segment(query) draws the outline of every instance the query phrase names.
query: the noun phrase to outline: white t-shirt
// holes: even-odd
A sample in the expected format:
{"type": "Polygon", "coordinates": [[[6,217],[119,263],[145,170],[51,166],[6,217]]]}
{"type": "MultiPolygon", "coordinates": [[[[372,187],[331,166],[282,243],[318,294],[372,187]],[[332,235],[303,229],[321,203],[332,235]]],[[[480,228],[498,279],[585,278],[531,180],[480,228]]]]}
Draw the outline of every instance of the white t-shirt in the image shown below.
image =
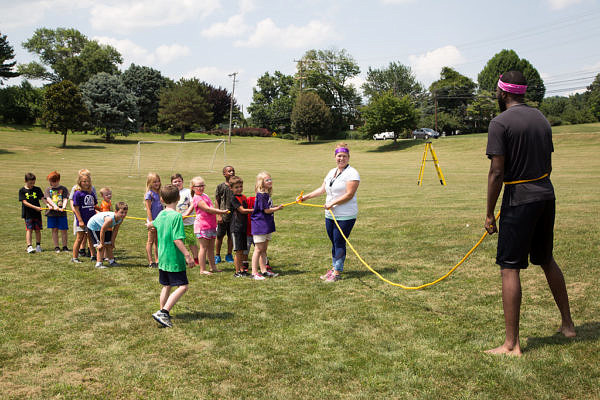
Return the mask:
{"type": "MultiPolygon", "coordinates": [[[[346,184],[350,181],[360,181],[360,176],[357,170],[349,165],[336,177],[335,176],[337,168],[330,170],[324,180],[326,192],[326,203],[329,203],[345,194],[346,192],[346,184]]],[[[356,192],[352,199],[342,204],[335,205],[332,209],[336,218],[340,217],[343,219],[347,219],[356,218],[358,211],[356,192]]],[[[331,218],[330,213],[327,209],[325,212],[326,218],[331,218]]]]}
{"type": "MultiPolygon", "coordinates": [[[[192,203],[192,196],[190,188],[184,188],[179,191],[180,199],[176,206],[176,210],[180,213],[184,212],[189,208],[192,203]]],[[[183,219],[185,225],[194,225],[194,217],[187,217],[183,219]]]]}

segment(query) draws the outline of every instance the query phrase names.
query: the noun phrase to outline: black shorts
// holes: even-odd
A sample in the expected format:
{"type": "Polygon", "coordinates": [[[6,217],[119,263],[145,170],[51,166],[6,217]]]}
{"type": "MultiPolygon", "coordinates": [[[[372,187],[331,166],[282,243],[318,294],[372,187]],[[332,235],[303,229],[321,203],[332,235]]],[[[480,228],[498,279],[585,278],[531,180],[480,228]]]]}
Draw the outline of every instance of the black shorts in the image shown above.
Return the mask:
{"type": "Polygon", "coordinates": [[[555,199],[531,203],[518,206],[502,206],[499,224],[499,232],[496,263],[503,268],[518,269],[525,269],[528,265],[528,256],[531,263],[537,265],[547,264],[551,261],[553,250],[553,240],[555,213],[555,199]]]}
{"type": "Polygon", "coordinates": [[[223,222],[218,224],[217,227],[217,238],[222,238],[226,235],[229,237],[231,237],[230,223],[229,219],[227,222],[223,222]]]}
{"type": "Polygon", "coordinates": [[[232,232],[234,233],[232,234],[233,240],[233,250],[236,251],[244,251],[248,250],[247,235],[245,231],[241,233],[232,232]]]}
{"type": "MultiPolygon", "coordinates": [[[[100,243],[100,236],[101,232],[100,231],[96,231],[88,230],[88,233],[92,241],[92,244],[95,246],[100,243]]],[[[112,242],[112,231],[105,231],[104,244],[111,244],[112,242]]]]}
{"type": "Polygon", "coordinates": [[[189,284],[187,277],[186,271],[174,272],[170,272],[159,269],[159,283],[164,286],[181,286],[189,284]]]}

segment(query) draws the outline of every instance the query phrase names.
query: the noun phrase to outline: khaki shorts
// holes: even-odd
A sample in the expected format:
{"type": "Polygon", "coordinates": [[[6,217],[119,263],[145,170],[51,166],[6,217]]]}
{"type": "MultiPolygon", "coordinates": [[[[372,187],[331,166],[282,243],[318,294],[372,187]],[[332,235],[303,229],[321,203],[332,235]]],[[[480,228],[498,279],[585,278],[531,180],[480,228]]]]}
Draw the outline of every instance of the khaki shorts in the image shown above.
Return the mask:
{"type": "Polygon", "coordinates": [[[272,235],[270,232],[269,234],[263,235],[253,235],[253,241],[256,245],[258,243],[263,243],[271,240],[272,235]]]}

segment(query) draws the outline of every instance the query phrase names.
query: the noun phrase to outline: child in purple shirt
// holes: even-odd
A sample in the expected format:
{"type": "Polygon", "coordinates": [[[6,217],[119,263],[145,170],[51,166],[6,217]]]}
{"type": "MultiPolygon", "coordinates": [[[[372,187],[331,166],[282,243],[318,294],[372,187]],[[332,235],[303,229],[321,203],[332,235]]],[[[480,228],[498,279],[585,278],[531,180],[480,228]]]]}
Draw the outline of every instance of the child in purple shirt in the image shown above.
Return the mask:
{"type": "Polygon", "coordinates": [[[93,254],[94,250],[90,240],[87,234],[87,223],[92,216],[96,214],[96,209],[97,199],[95,193],[92,192],[92,184],[90,175],[78,175],[77,185],[79,189],[73,196],[73,211],[76,218],[77,230],[77,234],[75,242],[73,246],[73,255],[71,261],[75,263],[81,263],[78,257],[79,248],[84,241],[87,240],[92,254],[92,259],[96,258],[93,254]]]}
{"type": "Polygon", "coordinates": [[[251,230],[255,247],[252,259],[252,273],[251,278],[257,280],[265,280],[263,275],[267,270],[265,261],[268,244],[271,239],[271,235],[275,230],[275,226],[273,213],[283,208],[282,204],[273,208],[271,197],[272,189],[272,179],[269,173],[263,171],[257,175],[255,190],[256,192],[256,198],[253,211],[251,215],[251,230]],[[262,273],[258,273],[259,266],[262,273]]]}
{"type": "MultiPolygon", "coordinates": [[[[144,198],[145,208],[146,206],[147,222],[149,223],[153,221],[163,209],[163,205],[161,202],[159,193],[161,188],[161,180],[159,175],[151,172],[147,177],[146,192],[144,198]]],[[[148,262],[148,267],[153,268],[158,268],[158,254],[157,233],[155,228],[151,225],[148,228],[148,239],[146,245],[146,250],[148,262]],[[153,248],[154,250],[154,260],[152,256],[153,248]]]]}

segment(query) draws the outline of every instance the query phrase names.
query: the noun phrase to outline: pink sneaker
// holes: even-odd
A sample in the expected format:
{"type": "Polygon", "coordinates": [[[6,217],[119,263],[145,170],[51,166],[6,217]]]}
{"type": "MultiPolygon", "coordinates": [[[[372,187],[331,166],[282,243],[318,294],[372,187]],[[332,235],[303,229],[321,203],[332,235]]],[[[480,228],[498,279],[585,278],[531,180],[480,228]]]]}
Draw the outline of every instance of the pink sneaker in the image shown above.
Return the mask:
{"type": "Polygon", "coordinates": [[[326,274],[321,276],[320,277],[321,280],[326,280],[335,272],[333,271],[335,270],[332,269],[328,270],[326,274]]]}
{"type": "Polygon", "coordinates": [[[325,278],[325,282],[334,282],[338,281],[342,279],[341,274],[336,274],[332,272],[330,276],[326,279],[325,278]]]}

